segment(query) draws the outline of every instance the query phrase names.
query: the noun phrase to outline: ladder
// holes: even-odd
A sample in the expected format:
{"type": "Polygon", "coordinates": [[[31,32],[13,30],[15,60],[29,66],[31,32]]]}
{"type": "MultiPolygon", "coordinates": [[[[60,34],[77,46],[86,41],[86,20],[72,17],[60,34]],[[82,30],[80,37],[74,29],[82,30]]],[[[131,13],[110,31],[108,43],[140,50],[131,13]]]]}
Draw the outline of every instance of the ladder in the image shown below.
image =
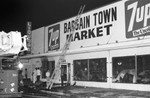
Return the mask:
{"type": "Polygon", "coordinates": [[[61,74],[61,64],[64,60],[66,53],[69,47],[74,33],[77,25],[81,16],[81,14],[82,14],[85,7],[85,5],[84,5],[82,6],[81,6],[77,15],[75,19],[74,23],[72,27],[72,31],[70,32],[68,37],[63,47],[59,58],[56,66],[53,73],[52,74],[48,82],[48,86],[47,89],[51,89],[53,85],[53,84],[58,78],[61,74]]]}

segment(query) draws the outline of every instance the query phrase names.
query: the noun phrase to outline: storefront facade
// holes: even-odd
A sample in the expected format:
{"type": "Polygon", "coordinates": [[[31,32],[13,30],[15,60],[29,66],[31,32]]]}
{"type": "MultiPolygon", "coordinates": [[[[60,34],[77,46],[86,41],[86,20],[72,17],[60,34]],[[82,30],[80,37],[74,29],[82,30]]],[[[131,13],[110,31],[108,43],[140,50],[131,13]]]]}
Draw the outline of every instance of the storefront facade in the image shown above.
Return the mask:
{"type": "MultiPolygon", "coordinates": [[[[150,91],[150,37],[150,1],[146,0],[124,0],[93,10],[82,15],[74,33],[72,41],[70,46],[66,54],[64,63],[61,65],[67,65],[66,70],[67,78],[72,84],[76,81],[76,85],[84,86],[97,87],[109,88],[124,89],[137,90],[150,91]]],[[[75,17],[56,23],[52,25],[40,28],[32,31],[32,43],[31,54],[22,57],[22,61],[26,65],[30,65],[30,74],[36,66],[40,66],[43,73],[43,80],[45,77],[44,73],[48,69],[53,70],[58,60],[63,46],[71,30],[75,17]],[[38,60],[41,64],[36,64],[38,60]]],[[[60,79],[57,80],[60,81],[60,79]]]]}

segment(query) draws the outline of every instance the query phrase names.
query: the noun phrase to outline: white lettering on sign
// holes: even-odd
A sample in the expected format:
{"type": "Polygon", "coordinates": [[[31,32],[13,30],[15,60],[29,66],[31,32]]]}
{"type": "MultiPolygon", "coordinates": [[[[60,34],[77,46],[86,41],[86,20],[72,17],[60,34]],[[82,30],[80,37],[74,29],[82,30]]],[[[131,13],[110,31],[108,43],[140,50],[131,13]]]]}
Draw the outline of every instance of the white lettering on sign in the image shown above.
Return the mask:
{"type": "Polygon", "coordinates": [[[117,7],[115,7],[101,11],[97,13],[95,13],[93,14],[94,18],[95,21],[94,22],[95,27],[96,25],[100,25],[104,23],[108,23],[112,21],[116,21],[117,19],[117,7]]]}
{"type": "Polygon", "coordinates": [[[133,30],[134,24],[137,23],[144,21],[143,22],[143,27],[147,26],[147,23],[150,18],[150,3],[147,4],[140,7],[138,7],[138,1],[133,3],[129,5],[128,4],[127,10],[131,10],[132,8],[132,12],[129,23],[128,32],[133,30]]]}
{"type": "Polygon", "coordinates": [[[49,51],[54,50],[56,50],[60,48],[60,24],[58,24],[53,26],[52,26],[48,28],[48,49],[49,51]]]}
{"type": "Polygon", "coordinates": [[[12,74],[13,77],[17,77],[19,75],[15,74],[12,74]]]}
{"type": "MultiPolygon", "coordinates": [[[[113,22],[116,21],[117,21],[117,7],[110,7],[112,8],[108,8],[103,10],[99,10],[93,11],[94,12],[80,18],[75,29],[76,30],[74,34],[73,33],[71,41],[75,41],[87,39],[95,38],[99,37],[108,36],[112,33],[111,32],[113,26],[113,22]]],[[[74,20],[71,20],[64,23],[64,33],[66,33],[66,39],[68,39],[69,38],[69,34],[72,30],[74,22],[74,20]]]]}
{"type": "Polygon", "coordinates": [[[51,33],[51,38],[49,40],[49,45],[50,47],[53,40],[55,46],[57,43],[56,43],[59,38],[59,30],[54,31],[53,27],[52,29],[49,30],[49,33],[51,33]]]}
{"type": "Polygon", "coordinates": [[[134,37],[137,36],[148,33],[149,31],[150,33],[150,26],[147,27],[133,31],[133,35],[134,37]]]}

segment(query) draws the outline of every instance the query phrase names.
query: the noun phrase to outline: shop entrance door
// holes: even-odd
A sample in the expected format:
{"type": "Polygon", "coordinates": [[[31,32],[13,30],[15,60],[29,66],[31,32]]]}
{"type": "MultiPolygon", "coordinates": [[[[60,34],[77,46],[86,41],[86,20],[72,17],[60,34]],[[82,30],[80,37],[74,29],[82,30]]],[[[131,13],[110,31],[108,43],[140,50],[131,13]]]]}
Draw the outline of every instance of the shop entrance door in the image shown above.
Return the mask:
{"type": "Polygon", "coordinates": [[[68,64],[62,64],[61,67],[61,84],[62,86],[70,84],[70,64],[66,63],[68,64]]]}

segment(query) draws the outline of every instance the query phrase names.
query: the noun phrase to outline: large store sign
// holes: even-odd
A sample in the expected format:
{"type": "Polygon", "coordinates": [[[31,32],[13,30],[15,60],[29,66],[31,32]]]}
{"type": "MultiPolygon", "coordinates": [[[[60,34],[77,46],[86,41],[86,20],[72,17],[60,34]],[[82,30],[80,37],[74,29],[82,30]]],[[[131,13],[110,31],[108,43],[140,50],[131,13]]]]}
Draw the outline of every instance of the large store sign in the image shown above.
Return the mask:
{"type": "Polygon", "coordinates": [[[60,48],[60,25],[58,24],[56,25],[55,25],[51,27],[48,28],[48,48],[49,52],[51,50],[56,50],[60,48]]]}
{"type": "MultiPolygon", "coordinates": [[[[98,38],[110,35],[111,33],[112,28],[113,30],[113,22],[117,21],[117,7],[115,6],[111,7],[110,7],[103,9],[100,10],[100,9],[93,11],[83,15],[82,16],[79,20],[79,22],[76,27],[76,31],[73,36],[72,41],[77,41],[87,39],[98,38]]],[[[72,28],[75,21],[70,19],[69,21],[64,22],[64,32],[66,35],[66,37],[67,39],[69,34],[72,30],[72,28]]]]}
{"type": "Polygon", "coordinates": [[[150,0],[130,0],[126,2],[125,3],[125,14],[126,18],[125,16],[126,26],[126,37],[129,38],[137,37],[142,36],[150,35],[150,0]]]}

